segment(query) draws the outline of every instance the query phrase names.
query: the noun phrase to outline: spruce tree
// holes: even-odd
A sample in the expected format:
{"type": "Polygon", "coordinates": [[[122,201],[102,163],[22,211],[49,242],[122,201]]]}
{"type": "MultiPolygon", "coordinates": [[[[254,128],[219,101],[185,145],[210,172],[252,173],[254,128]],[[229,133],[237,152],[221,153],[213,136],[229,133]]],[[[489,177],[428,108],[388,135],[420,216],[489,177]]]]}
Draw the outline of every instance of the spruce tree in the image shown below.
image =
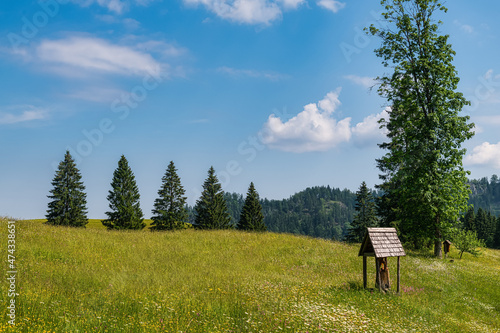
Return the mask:
{"type": "Polygon", "coordinates": [[[109,191],[108,200],[111,211],[105,213],[109,218],[101,222],[109,229],[142,229],[146,226],[143,220],[143,213],[140,207],[139,201],[140,197],[138,188],[136,184],[135,178],[126,158],[122,155],[118,163],[118,168],[114,171],[111,185],[113,189],[109,191]]]}
{"type": "Polygon", "coordinates": [[[498,216],[496,222],[496,230],[495,234],[494,247],[498,249],[500,249],[500,216],[498,216]]]}
{"type": "Polygon", "coordinates": [[[162,180],[162,185],[158,192],[159,197],[155,200],[153,213],[151,230],[167,230],[184,229],[184,222],[187,220],[188,216],[186,208],[186,202],[185,191],[182,185],[173,161],[171,161],[162,180]]]}
{"type": "Polygon", "coordinates": [[[464,216],[463,221],[463,227],[465,230],[474,231],[474,232],[478,230],[476,230],[476,225],[475,221],[476,217],[475,215],[474,206],[470,205],[468,210],[464,216]]]}
{"type": "Polygon", "coordinates": [[[370,227],[374,227],[378,226],[378,220],[376,214],[376,208],[373,197],[365,182],[363,181],[359,189],[356,193],[357,197],[356,200],[355,211],[357,212],[352,223],[347,236],[347,240],[353,242],[360,242],[362,241],[366,231],[366,228],[370,227]]]}
{"type": "Polygon", "coordinates": [[[254,231],[266,231],[267,229],[264,223],[264,217],[262,211],[262,207],[259,200],[259,196],[254,186],[253,182],[251,182],[247,194],[241,213],[239,221],[237,225],[237,229],[241,230],[254,231]]]}
{"type": "Polygon", "coordinates": [[[85,187],[82,182],[80,173],[69,151],[66,151],[64,159],[59,165],[52,183],[53,189],[49,191],[52,194],[47,197],[53,200],[48,204],[48,208],[46,218],[48,224],[78,227],[84,227],[88,222],[87,215],[85,187]]]}
{"type": "Polygon", "coordinates": [[[224,198],[224,193],[221,188],[221,185],[216,177],[214,168],[211,166],[208,172],[208,176],[203,185],[203,191],[195,206],[195,227],[201,229],[230,229],[234,227],[231,223],[231,218],[228,211],[226,202],[224,198]]]}

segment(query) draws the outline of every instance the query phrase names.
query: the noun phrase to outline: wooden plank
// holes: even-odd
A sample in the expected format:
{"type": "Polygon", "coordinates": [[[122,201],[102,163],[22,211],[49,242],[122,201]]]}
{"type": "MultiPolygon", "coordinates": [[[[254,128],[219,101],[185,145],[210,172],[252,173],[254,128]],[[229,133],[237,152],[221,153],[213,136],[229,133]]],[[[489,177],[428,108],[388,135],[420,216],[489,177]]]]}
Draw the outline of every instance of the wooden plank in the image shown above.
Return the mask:
{"type": "Polygon", "coordinates": [[[367,257],[365,256],[363,256],[363,286],[366,290],[367,286],[367,257]]]}
{"type": "Polygon", "coordinates": [[[400,292],[400,258],[398,255],[397,260],[397,293],[399,296],[400,292]]]}
{"type": "Polygon", "coordinates": [[[378,259],[376,257],[375,261],[376,265],[376,283],[378,286],[380,292],[382,292],[382,287],[380,281],[380,267],[378,259]]]}

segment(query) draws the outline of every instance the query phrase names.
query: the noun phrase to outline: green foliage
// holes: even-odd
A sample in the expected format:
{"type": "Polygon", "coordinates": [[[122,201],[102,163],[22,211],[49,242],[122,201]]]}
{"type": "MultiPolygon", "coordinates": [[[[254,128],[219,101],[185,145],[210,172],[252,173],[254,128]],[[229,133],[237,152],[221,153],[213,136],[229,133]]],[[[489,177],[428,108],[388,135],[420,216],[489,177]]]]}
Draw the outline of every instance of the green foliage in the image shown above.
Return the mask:
{"type": "Polygon", "coordinates": [[[376,207],[371,192],[368,188],[365,182],[363,181],[359,189],[356,193],[356,204],[355,209],[357,213],[356,214],[350,228],[347,236],[347,240],[351,242],[362,242],[365,234],[368,227],[374,227],[378,226],[378,220],[376,214],[376,207]]]}
{"type": "Polygon", "coordinates": [[[494,246],[495,248],[500,249],[500,215],[497,219],[496,230],[494,240],[494,246]]]}
{"type": "MultiPolygon", "coordinates": [[[[353,219],[356,194],[347,189],[342,190],[328,186],[322,186],[309,188],[293,195],[289,198],[281,200],[275,200],[261,199],[260,202],[263,208],[264,222],[269,231],[290,233],[330,239],[335,239],[339,240],[344,239],[351,222],[353,219]]],[[[245,201],[242,195],[234,193],[225,193],[224,195],[232,220],[236,223],[239,219],[245,201]]],[[[194,213],[190,208],[190,220],[194,222],[194,213]]]]}
{"type": "Polygon", "coordinates": [[[77,227],[84,227],[88,222],[87,215],[85,187],[81,179],[81,175],[73,159],[68,151],[66,151],[64,159],[59,165],[52,183],[53,189],[49,191],[52,194],[47,197],[53,200],[48,205],[47,215],[46,216],[48,224],[57,225],[77,227]]]}
{"type": "Polygon", "coordinates": [[[109,229],[142,229],[146,226],[143,220],[143,213],[140,207],[140,196],[138,188],[136,184],[135,177],[125,157],[122,155],[118,163],[118,167],[114,172],[111,184],[112,190],[110,190],[107,197],[111,211],[105,213],[109,218],[101,222],[109,229]]]}
{"type": "Polygon", "coordinates": [[[467,212],[463,218],[462,223],[463,221],[463,229],[468,230],[474,231],[476,230],[475,221],[475,213],[474,206],[471,205],[467,211],[467,212]]]}
{"type": "Polygon", "coordinates": [[[264,223],[264,217],[262,211],[262,207],[259,201],[259,196],[252,181],[248,190],[246,199],[242,209],[239,221],[237,225],[237,229],[241,230],[252,231],[266,231],[267,229],[264,223]]]}
{"type": "Polygon", "coordinates": [[[456,229],[451,232],[451,237],[453,245],[460,251],[460,260],[464,252],[470,253],[475,256],[478,256],[482,253],[476,248],[485,247],[485,244],[483,240],[478,239],[476,232],[468,230],[456,229]]]}
{"type": "Polygon", "coordinates": [[[477,233],[478,238],[484,240],[487,247],[493,247],[496,228],[497,220],[494,216],[492,216],[490,212],[487,212],[480,208],[479,207],[475,220],[475,229],[474,229],[477,233]]]}
{"type": "Polygon", "coordinates": [[[233,224],[231,224],[231,220],[224,197],[224,193],[218,180],[213,167],[209,167],[208,176],[203,185],[203,191],[199,199],[197,200],[195,208],[195,227],[201,229],[229,229],[233,228],[233,224]]]}
{"type": "Polygon", "coordinates": [[[158,192],[159,197],[155,200],[153,212],[154,216],[152,218],[153,222],[150,229],[155,231],[160,230],[169,230],[184,229],[184,223],[187,219],[186,200],[185,191],[182,185],[173,161],[171,161],[167,169],[165,174],[162,178],[162,185],[158,192]]]}
{"type": "Polygon", "coordinates": [[[380,83],[379,94],[387,100],[390,106],[388,119],[382,119],[381,126],[386,128],[389,141],[379,145],[388,152],[377,161],[383,183],[379,188],[387,192],[390,206],[383,210],[391,213],[403,238],[417,247],[434,240],[436,256],[440,256],[442,235],[447,233],[456,223],[460,213],[466,211],[470,191],[462,161],[466,149],[461,148],[462,143],[473,136],[473,124],[468,123],[469,117],[459,115],[463,107],[469,104],[460,92],[456,91],[459,80],[456,70],[452,63],[454,53],[446,35],[438,35],[439,23],[433,17],[437,11],[446,12],[446,8],[437,0],[382,0],[385,11],[382,15],[387,24],[387,28],[379,29],[372,25],[368,32],[381,38],[382,46],[375,51],[384,66],[392,69],[393,73],[376,78],[380,83]]]}

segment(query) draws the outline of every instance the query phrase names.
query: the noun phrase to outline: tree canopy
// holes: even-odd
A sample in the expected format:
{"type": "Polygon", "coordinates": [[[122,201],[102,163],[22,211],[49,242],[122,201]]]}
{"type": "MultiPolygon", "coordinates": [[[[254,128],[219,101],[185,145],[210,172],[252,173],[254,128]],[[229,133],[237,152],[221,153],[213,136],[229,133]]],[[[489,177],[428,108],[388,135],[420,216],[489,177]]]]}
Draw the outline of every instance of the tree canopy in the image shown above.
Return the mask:
{"type": "Polygon", "coordinates": [[[365,182],[363,181],[359,189],[356,193],[356,204],[355,208],[356,214],[350,228],[347,236],[347,240],[353,242],[362,242],[365,234],[368,227],[374,227],[378,226],[378,219],[376,215],[376,208],[374,200],[372,195],[365,182]]]}
{"type": "Polygon", "coordinates": [[[52,194],[47,197],[53,200],[48,204],[48,208],[46,216],[48,224],[78,227],[84,227],[88,222],[87,215],[85,186],[81,180],[81,175],[69,151],[66,151],[64,159],[59,164],[52,182],[53,189],[49,191],[52,194]]]}
{"type": "Polygon", "coordinates": [[[253,182],[251,182],[247,194],[243,208],[242,208],[239,221],[237,225],[237,229],[241,230],[252,231],[266,231],[267,229],[264,223],[264,216],[262,212],[262,207],[259,201],[259,196],[254,186],[253,182]]]}
{"type": "Polygon", "coordinates": [[[370,34],[380,37],[382,46],[374,51],[386,68],[391,68],[392,72],[376,78],[380,84],[378,93],[388,101],[388,118],[381,121],[381,126],[386,128],[389,141],[378,145],[388,152],[377,161],[383,183],[379,187],[390,205],[381,213],[390,214],[404,239],[419,248],[434,241],[435,256],[441,256],[441,243],[443,236],[457,223],[460,213],[467,211],[467,203],[470,192],[462,162],[465,151],[460,145],[473,136],[473,124],[468,123],[469,117],[460,115],[462,108],[470,103],[457,90],[459,79],[457,71],[452,63],[455,53],[448,41],[448,35],[439,34],[440,21],[435,20],[437,12],[447,12],[446,8],[438,0],[384,0],[380,2],[386,10],[382,15],[387,24],[386,28],[369,27],[370,34]]]}
{"type": "Polygon", "coordinates": [[[216,175],[213,167],[209,167],[208,176],[203,185],[203,191],[195,206],[195,227],[201,229],[230,229],[234,227],[231,221],[226,202],[224,197],[224,193],[216,175]]]}
{"type": "Polygon", "coordinates": [[[133,172],[129,166],[127,159],[122,155],[118,163],[118,167],[114,172],[111,184],[112,190],[110,190],[107,197],[111,211],[106,212],[108,219],[102,221],[103,225],[110,229],[142,229],[146,226],[143,220],[143,213],[140,207],[140,196],[133,172]]]}
{"type": "Polygon", "coordinates": [[[158,192],[158,197],[155,201],[152,213],[153,213],[151,230],[167,230],[184,229],[184,223],[187,219],[186,200],[185,191],[182,185],[173,161],[171,161],[168,166],[164,176],[162,178],[162,185],[158,192]]]}

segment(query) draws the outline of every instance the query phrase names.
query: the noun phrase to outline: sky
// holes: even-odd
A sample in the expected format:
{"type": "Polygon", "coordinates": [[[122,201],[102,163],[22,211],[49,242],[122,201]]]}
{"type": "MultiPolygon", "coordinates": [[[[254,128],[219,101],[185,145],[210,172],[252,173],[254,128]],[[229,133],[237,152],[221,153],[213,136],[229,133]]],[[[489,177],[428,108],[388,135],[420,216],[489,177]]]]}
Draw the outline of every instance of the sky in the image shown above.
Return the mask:
{"type": "MultiPolygon", "coordinates": [[[[385,153],[376,146],[386,138],[376,122],[385,115],[386,101],[377,95],[374,78],[389,72],[373,52],[381,41],[363,34],[362,29],[372,24],[380,26],[380,1],[366,0],[47,0],[34,1],[20,0],[0,2],[0,215],[21,218],[44,218],[49,200],[47,196],[58,164],[68,149],[76,161],[86,188],[89,218],[104,218],[108,207],[107,197],[113,173],[122,154],[126,157],[135,175],[141,195],[141,204],[145,217],[149,218],[164,173],[170,161],[174,162],[191,205],[198,199],[209,168],[214,165],[224,190],[244,194],[252,181],[262,198],[283,199],[308,187],[326,185],[355,191],[364,180],[371,187],[380,182],[375,160],[385,153]]],[[[454,64],[461,79],[458,89],[472,102],[463,111],[476,125],[474,138],[463,144],[468,150],[463,162],[471,178],[489,177],[500,170],[500,42],[499,2],[454,0],[447,3],[448,13],[438,16],[443,22],[439,33],[448,34],[456,54],[454,64]]]]}

